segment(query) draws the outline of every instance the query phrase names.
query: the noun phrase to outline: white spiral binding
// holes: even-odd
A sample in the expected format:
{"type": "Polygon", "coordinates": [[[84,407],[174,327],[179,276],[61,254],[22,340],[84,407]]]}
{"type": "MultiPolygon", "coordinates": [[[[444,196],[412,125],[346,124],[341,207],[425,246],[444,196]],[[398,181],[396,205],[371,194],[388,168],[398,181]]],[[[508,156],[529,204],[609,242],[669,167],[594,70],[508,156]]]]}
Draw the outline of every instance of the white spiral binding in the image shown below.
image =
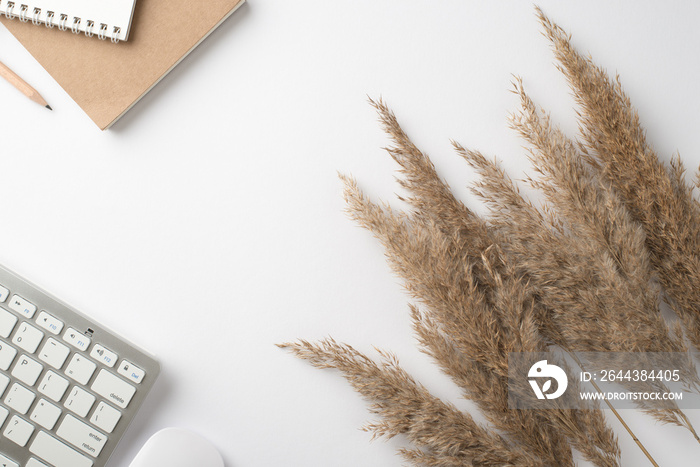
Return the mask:
{"type": "Polygon", "coordinates": [[[75,34],[77,34],[81,31],[79,31],[79,26],[81,22],[81,18],[77,17],[74,17],[73,19],[73,23],[71,27],[71,31],[75,34]]]}
{"type": "MultiPolygon", "coordinates": [[[[14,12],[18,2],[14,1],[7,1],[4,14],[9,19],[19,18],[20,21],[25,22],[31,21],[35,25],[41,24],[40,17],[42,9],[37,7],[33,9],[31,16],[29,16],[29,7],[27,4],[19,3],[19,12],[14,12]]],[[[74,15],[69,25],[69,15],[61,13],[58,14],[58,22],[55,22],[56,12],[48,10],[46,14],[46,18],[43,22],[47,28],[52,28],[57,25],[60,31],[66,31],[69,27],[72,32],[76,34],[81,34],[79,28],[83,19],[74,15]]],[[[95,22],[92,20],[86,20],[85,36],[91,37],[97,34],[98,39],[105,40],[108,38],[114,43],[118,43],[121,30],[119,26],[114,26],[110,35],[108,25],[104,23],[100,23],[99,29],[95,31],[95,22]]],[[[0,7],[4,1],[0,0],[0,7]]]]}
{"type": "Polygon", "coordinates": [[[40,23],[39,18],[41,11],[41,9],[39,8],[34,8],[32,18],[32,23],[35,25],[39,25],[40,23]]]}
{"type": "Polygon", "coordinates": [[[25,22],[29,21],[28,20],[27,14],[28,6],[23,4],[20,7],[19,17],[20,21],[25,22]]]}
{"type": "Polygon", "coordinates": [[[58,25],[59,30],[64,31],[66,31],[66,25],[68,18],[69,17],[65,14],[60,14],[60,17],[58,25]]]}
{"type": "MultiPolygon", "coordinates": [[[[52,11],[47,11],[47,15],[45,24],[47,28],[52,28],[54,27],[53,20],[54,16],[54,12],[52,11]]],[[[41,12],[40,8],[39,10],[39,14],[41,12]]]]}
{"type": "Polygon", "coordinates": [[[98,33],[98,38],[102,40],[105,40],[106,37],[105,34],[108,28],[107,24],[101,23],[99,32],[98,33]]]}
{"type": "Polygon", "coordinates": [[[14,2],[8,2],[5,12],[5,16],[9,19],[13,19],[14,17],[13,8],[14,10],[14,2]]]}

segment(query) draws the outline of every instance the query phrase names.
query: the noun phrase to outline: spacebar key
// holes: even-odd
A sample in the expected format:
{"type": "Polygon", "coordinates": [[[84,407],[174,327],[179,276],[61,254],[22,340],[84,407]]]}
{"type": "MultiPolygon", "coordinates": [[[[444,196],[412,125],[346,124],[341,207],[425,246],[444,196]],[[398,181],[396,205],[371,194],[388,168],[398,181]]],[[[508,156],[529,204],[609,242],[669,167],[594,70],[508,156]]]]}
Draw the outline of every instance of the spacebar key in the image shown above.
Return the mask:
{"type": "Polygon", "coordinates": [[[30,447],[30,452],[42,458],[49,463],[56,467],[93,467],[92,460],[84,456],[62,442],[45,432],[40,431],[30,447]]]}

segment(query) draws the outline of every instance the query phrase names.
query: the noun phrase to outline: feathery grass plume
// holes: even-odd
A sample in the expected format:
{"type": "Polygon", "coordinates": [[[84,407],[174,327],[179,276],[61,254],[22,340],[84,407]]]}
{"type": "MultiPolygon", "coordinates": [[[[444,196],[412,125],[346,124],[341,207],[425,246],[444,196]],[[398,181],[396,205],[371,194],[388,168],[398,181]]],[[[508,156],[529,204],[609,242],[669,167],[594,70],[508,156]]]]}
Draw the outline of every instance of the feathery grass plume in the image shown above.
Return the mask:
{"type": "Polygon", "coordinates": [[[399,166],[399,173],[403,176],[397,179],[399,185],[409,192],[410,196],[406,198],[399,196],[400,200],[405,201],[411,205],[413,209],[411,214],[417,219],[432,221],[446,235],[454,236],[456,244],[462,245],[462,254],[471,262],[474,274],[484,286],[490,285],[490,275],[484,271],[479,260],[483,251],[498,242],[496,238],[483,220],[477,216],[455,197],[450,188],[439,176],[433,164],[428,157],[419,150],[408,137],[399,124],[395,116],[381,99],[376,101],[370,98],[369,102],[376,110],[383,129],[392,139],[395,146],[384,148],[399,166]]]}
{"type": "MultiPolygon", "coordinates": [[[[473,324],[474,317],[464,312],[455,314],[429,306],[430,313],[420,313],[417,308],[412,306],[414,327],[423,351],[434,358],[445,372],[465,391],[465,397],[475,401],[488,420],[496,427],[500,425],[498,419],[507,415],[507,421],[548,423],[558,430],[589,460],[598,465],[616,465],[619,454],[615,438],[606,426],[600,411],[549,409],[546,414],[539,413],[534,417],[509,409],[507,388],[508,366],[507,352],[543,352],[546,347],[534,317],[536,304],[526,283],[514,274],[513,268],[506,264],[495,246],[485,253],[483,260],[496,285],[491,300],[496,306],[488,304],[484,294],[479,291],[473,275],[468,273],[468,297],[473,302],[472,308],[481,310],[478,314],[482,320],[499,319],[502,328],[501,335],[487,336],[481,335],[479,340],[468,339],[464,330],[473,324]],[[497,355],[495,360],[491,354],[487,360],[498,365],[489,367],[487,371],[479,371],[477,357],[486,350],[497,355]],[[489,317],[494,313],[489,308],[500,311],[496,317],[489,317]],[[492,346],[485,346],[484,341],[492,341],[492,346]],[[497,270],[505,271],[502,277],[497,270]]],[[[529,392],[531,387],[522,387],[509,389],[529,392]]],[[[529,444],[533,442],[525,438],[522,442],[529,444]]],[[[523,438],[517,432],[511,436],[523,438]]],[[[559,465],[563,465],[563,458],[559,458],[559,465]]]]}
{"type": "MultiPolygon", "coordinates": [[[[586,237],[577,237],[551,225],[535,206],[524,199],[513,182],[497,163],[488,160],[478,152],[467,150],[455,142],[456,149],[481,176],[474,191],[491,207],[490,223],[509,241],[503,244],[504,251],[513,259],[520,272],[530,279],[541,301],[549,313],[541,323],[545,333],[560,347],[570,352],[638,352],[661,351],[672,343],[664,327],[659,330],[655,321],[649,322],[647,314],[640,309],[632,292],[618,272],[614,261],[606,251],[586,237]],[[663,347],[654,339],[663,339],[663,347]]],[[[661,422],[685,427],[698,439],[694,427],[674,402],[670,410],[651,407],[643,401],[638,401],[638,407],[661,422]]],[[[666,390],[664,385],[656,381],[649,381],[643,384],[632,382],[623,384],[631,390],[666,390]]]]}
{"type": "MultiPolygon", "coordinates": [[[[412,306],[412,318],[421,346],[462,389],[465,396],[475,401],[493,427],[505,435],[512,444],[529,453],[546,465],[573,465],[571,446],[575,447],[588,459],[600,466],[619,466],[619,450],[616,439],[599,410],[548,410],[545,414],[530,410],[512,410],[508,408],[508,352],[545,350],[549,342],[542,336],[535,316],[540,307],[529,284],[522,279],[494,245],[494,235],[482,220],[457,201],[447,185],[439,178],[430,160],[415,147],[401,129],[393,114],[380,102],[373,102],[387,131],[396,145],[387,150],[400,165],[404,177],[399,182],[412,193],[406,200],[415,208],[411,214],[396,213],[388,206],[380,206],[365,198],[353,180],[340,176],[345,182],[345,195],[351,216],[361,225],[374,233],[384,245],[390,263],[395,272],[406,280],[406,289],[423,304],[424,312],[412,306]]],[[[418,465],[442,465],[443,457],[433,455],[429,461],[417,451],[409,451],[418,465]]],[[[292,344],[295,351],[305,346],[292,344]]],[[[319,350],[323,343],[311,347],[319,350]]]]}
{"type": "Polygon", "coordinates": [[[385,247],[388,260],[394,271],[405,280],[405,287],[410,294],[422,301],[431,314],[432,320],[423,323],[439,323],[453,349],[452,359],[437,362],[450,374],[456,364],[461,362],[463,375],[457,383],[468,383],[469,387],[461,386],[482,409],[489,420],[495,427],[524,445],[548,465],[573,465],[571,449],[565,439],[548,422],[533,411],[508,410],[507,377],[507,351],[518,351],[517,343],[522,342],[532,350],[542,348],[541,339],[536,335],[517,337],[505,326],[482,290],[478,290],[472,275],[470,262],[481,263],[481,258],[470,261],[469,252],[443,235],[434,222],[415,220],[405,214],[393,212],[389,206],[379,206],[366,198],[353,180],[341,176],[345,183],[345,197],[351,216],[362,226],[373,232],[385,247]]]}
{"type": "Polygon", "coordinates": [[[692,187],[685,182],[683,165],[678,157],[667,168],[647,142],[636,111],[622,88],[619,78],[611,80],[605,71],[577,52],[571,44],[570,37],[538,8],[537,13],[553,46],[560,69],[566,77],[580,107],[580,131],[592,164],[612,185],[627,206],[634,219],[640,222],[644,228],[651,261],[656,270],[670,305],[682,320],[687,337],[696,349],[700,350],[700,279],[700,204],[694,196],[692,187]]]}
{"type": "MultiPolygon", "coordinates": [[[[440,231],[458,247],[459,254],[445,254],[439,261],[440,265],[452,261],[455,272],[464,267],[464,261],[460,262],[460,258],[474,258],[483,257],[483,261],[471,261],[471,268],[466,272],[458,274],[457,277],[474,276],[477,284],[487,291],[484,295],[486,303],[497,306],[506,317],[510,316],[511,322],[517,322],[517,313],[508,313],[509,307],[503,308],[504,296],[517,297],[514,289],[503,295],[504,285],[499,276],[508,277],[511,284],[516,273],[513,267],[506,267],[506,261],[490,260],[483,255],[490,249],[489,245],[504,241],[498,234],[489,229],[483,221],[456,199],[445,182],[440,179],[432,163],[410,140],[400,127],[395,116],[381,101],[377,102],[371,101],[379,113],[381,123],[394,142],[394,147],[386,149],[400,166],[403,177],[398,182],[412,194],[406,199],[414,208],[413,217],[433,229],[428,238],[439,238],[440,231]]],[[[350,200],[351,213],[360,224],[372,229],[358,213],[366,212],[363,205],[355,206],[350,200]]],[[[534,314],[542,314],[541,304],[531,301],[534,314]]],[[[457,333],[465,331],[447,320],[444,327],[448,329],[458,329],[457,333]]],[[[413,284],[421,279],[409,280],[401,269],[395,267],[396,272],[413,284]]],[[[539,351],[546,347],[546,341],[539,336],[539,351]]],[[[416,298],[426,303],[426,294],[413,294],[416,298]]],[[[531,285],[517,280],[518,287],[528,289],[531,285]]],[[[423,270],[436,271],[430,264],[423,263],[423,270]]],[[[439,282],[427,288],[427,292],[436,290],[437,285],[444,282],[439,282]]],[[[518,351],[537,351],[533,346],[518,351]]],[[[515,339],[514,335],[510,333],[508,339],[515,339]]],[[[608,443],[606,449],[609,450],[612,443],[608,443]]],[[[533,292],[528,292],[529,301],[533,292]]],[[[391,261],[396,255],[389,255],[391,261]]],[[[440,310],[435,306],[430,310],[440,310]]],[[[416,263],[419,268],[422,263],[416,263]]],[[[458,284],[454,289],[459,290],[458,284]]],[[[556,329],[549,333],[554,334],[556,329]]]]}
{"type": "MultiPolygon", "coordinates": [[[[583,111],[580,124],[584,143],[576,147],[540,113],[519,86],[523,109],[512,123],[533,146],[532,161],[542,178],[531,182],[549,198],[542,211],[525,199],[499,165],[455,143],[456,150],[482,175],[474,189],[492,209],[488,221],[477,216],[456,199],[427,156],[415,147],[383,102],[372,101],[395,145],[387,150],[401,167],[400,184],[409,191],[410,213],[397,212],[366,199],[352,179],[345,178],[345,194],[352,217],[381,240],[393,270],[405,279],[407,291],[422,304],[410,307],[414,328],[421,346],[479,407],[500,436],[481,426],[467,446],[449,438],[454,434],[439,424],[414,426],[426,413],[386,395],[404,394],[399,386],[407,385],[409,394],[425,391],[420,407],[444,407],[391,361],[378,365],[349,347],[328,340],[314,345],[304,341],[284,345],[316,366],[339,368],[355,388],[373,401],[383,420],[367,428],[380,437],[406,432],[417,449],[402,452],[415,465],[468,465],[481,455],[492,461],[510,456],[523,457],[523,465],[572,465],[571,445],[597,465],[618,465],[620,456],[616,441],[598,410],[532,412],[507,409],[507,352],[541,350],[553,343],[570,352],[687,352],[679,328],[670,330],[659,314],[653,267],[692,344],[700,348],[700,291],[692,288],[700,277],[700,204],[684,178],[684,169],[678,156],[666,168],[647,145],[637,117],[618,83],[611,83],[603,71],[576,53],[565,34],[536,9],[583,111]],[[436,430],[429,436],[410,434],[423,429],[436,430]],[[386,374],[376,379],[373,367],[386,374]]],[[[677,407],[669,410],[642,408],[660,421],[686,427],[698,438],[690,422],[677,407]]],[[[689,367],[684,372],[685,382],[697,388],[698,378],[688,352],[689,367]]]]}
{"type": "Polygon", "coordinates": [[[632,219],[627,208],[608,182],[603,179],[590,166],[579,152],[576,145],[551,123],[549,116],[536,106],[524,90],[522,82],[518,79],[515,90],[521,101],[521,111],[511,117],[511,126],[531,145],[530,160],[540,176],[537,180],[530,179],[530,184],[544,194],[568,232],[589,245],[591,251],[599,251],[602,258],[611,260],[621,284],[625,284],[627,305],[633,320],[623,316],[628,326],[643,330],[619,347],[643,349],[647,352],[668,352],[685,353],[687,357],[682,371],[683,379],[689,390],[697,390],[700,385],[696,369],[681,332],[671,332],[661,314],[659,307],[660,290],[653,280],[655,276],[645,244],[645,233],[640,224],[632,219]]]}
{"type": "Polygon", "coordinates": [[[442,466],[462,466],[471,465],[496,466],[526,466],[539,467],[547,465],[520,448],[513,445],[499,435],[477,424],[469,414],[465,413],[433,396],[402,369],[393,355],[381,352],[382,361],[377,363],[350,346],[338,343],[331,338],[314,344],[304,341],[281,345],[318,368],[335,368],[341,371],[350,384],[372,404],[371,411],[383,417],[383,422],[367,426],[366,429],[376,435],[390,438],[402,433],[419,449],[402,451],[403,456],[415,465],[442,466]]]}

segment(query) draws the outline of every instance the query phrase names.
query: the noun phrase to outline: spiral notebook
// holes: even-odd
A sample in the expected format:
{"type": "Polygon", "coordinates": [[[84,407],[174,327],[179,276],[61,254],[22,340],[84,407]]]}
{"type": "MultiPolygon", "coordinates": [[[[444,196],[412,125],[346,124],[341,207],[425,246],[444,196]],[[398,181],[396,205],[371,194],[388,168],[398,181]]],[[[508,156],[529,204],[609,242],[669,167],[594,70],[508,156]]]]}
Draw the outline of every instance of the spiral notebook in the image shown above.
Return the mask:
{"type": "MultiPolygon", "coordinates": [[[[245,0],[208,0],[195,7],[191,0],[137,0],[134,11],[129,40],[115,44],[86,37],[82,34],[69,34],[53,29],[34,26],[0,16],[0,20],[9,30],[101,129],[107,129],[122,116],[187,55],[242,4],[245,0]]],[[[89,0],[94,2],[131,3],[132,0],[89,0]]],[[[76,0],[63,0],[68,3],[76,0]]]]}
{"type": "Polygon", "coordinates": [[[0,14],[4,14],[8,19],[17,19],[22,22],[31,22],[35,25],[41,25],[63,31],[69,30],[76,34],[83,33],[90,37],[95,36],[101,39],[110,39],[114,42],[127,41],[135,3],[135,0],[0,0],[0,14]]]}

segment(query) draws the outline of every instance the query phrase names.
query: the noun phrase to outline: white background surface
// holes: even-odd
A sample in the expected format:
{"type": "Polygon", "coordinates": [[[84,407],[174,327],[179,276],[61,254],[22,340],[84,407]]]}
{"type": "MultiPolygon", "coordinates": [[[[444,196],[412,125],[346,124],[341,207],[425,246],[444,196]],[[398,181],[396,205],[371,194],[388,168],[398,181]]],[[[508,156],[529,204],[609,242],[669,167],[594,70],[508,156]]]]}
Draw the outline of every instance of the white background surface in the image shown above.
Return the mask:
{"type": "MultiPolygon", "coordinates": [[[[402,466],[395,452],[405,441],[374,442],[358,428],[371,418],[363,402],[336,372],[316,370],[273,345],[298,338],[315,339],[331,336],[372,354],[372,345],[394,351],[409,372],[440,396],[466,407],[452,383],[415,346],[400,280],[389,273],[379,243],[345,216],[337,171],[354,175],[374,199],[394,200],[394,164],[380,148],[388,144],[365,97],[384,97],[415,142],[426,151],[459,195],[474,207],[466,187],[472,173],[450,149],[449,138],[502,159],[512,175],[519,178],[527,166],[521,142],[507,126],[506,115],[517,108],[517,97],[509,92],[512,74],[521,75],[529,92],[571,135],[575,130],[574,104],[529,2],[250,0],[108,132],[101,132],[6,30],[0,29],[0,59],[29,81],[55,109],[52,113],[27,100],[2,80],[0,84],[0,262],[158,355],[164,367],[162,379],[112,460],[113,467],[126,467],[144,441],[158,429],[170,426],[189,427],[215,442],[229,466],[402,466]]],[[[699,7],[687,2],[565,2],[541,1],[544,12],[574,35],[574,44],[612,72],[619,72],[656,149],[665,159],[678,149],[691,170],[700,163],[698,73],[699,7]]],[[[700,447],[683,429],[656,424],[652,419],[627,410],[625,417],[662,466],[692,465],[700,447]]],[[[641,454],[616,422],[610,421],[619,434],[624,466],[648,465],[641,454]]],[[[700,428],[700,413],[689,415],[700,428]]]]}

